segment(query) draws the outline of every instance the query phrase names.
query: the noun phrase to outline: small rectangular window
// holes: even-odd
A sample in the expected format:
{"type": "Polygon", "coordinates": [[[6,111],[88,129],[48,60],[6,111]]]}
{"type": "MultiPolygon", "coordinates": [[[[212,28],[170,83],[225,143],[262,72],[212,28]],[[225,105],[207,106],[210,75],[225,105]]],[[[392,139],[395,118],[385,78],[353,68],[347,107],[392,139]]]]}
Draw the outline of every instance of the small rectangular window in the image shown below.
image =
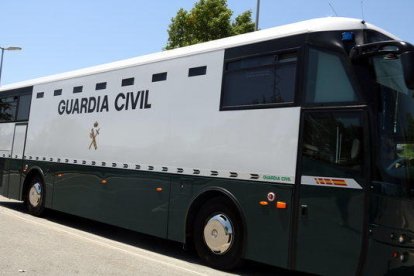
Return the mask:
{"type": "Polygon", "coordinates": [[[127,79],[123,79],[122,82],[122,86],[127,86],[134,85],[134,78],[125,78],[127,79]]]}
{"type": "Polygon", "coordinates": [[[44,96],[44,92],[39,92],[36,94],[36,98],[43,98],[44,96]]]}
{"type": "Polygon", "coordinates": [[[154,74],[152,76],[152,82],[154,82],[165,81],[167,78],[167,72],[162,72],[164,73],[160,73],[154,74]]]}
{"type": "Polygon", "coordinates": [[[188,74],[189,77],[204,75],[206,75],[207,67],[208,66],[200,66],[202,67],[198,67],[190,68],[188,74]]]}
{"type": "Polygon", "coordinates": [[[81,93],[83,90],[83,86],[77,86],[73,88],[73,93],[81,93]]]}
{"type": "Polygon", "coordinates": [[[54,90],[54,96],[60,96],[62,93],[62,89],[56,89],[58,90],[54,90]]]}
{"type": "Polygon", "coordinates": [[[107,83],[105,82],[100,82],[102,83],[97,83],[96,86],[96,90],[102,90],[106,89],[107,83]]]}
{"type": "Polygon", "coordinates": [[[234,61],[228,62],[225,67],[222,90],[221,108],[226,109],[255,108],[264,107],[268,107],[281,104],[293,103],[294,99],[296,78],[296,68],[297,58],[296,53],[291,53],[287,54],[274,54],[262,56],[244,58],[234,61]]]}

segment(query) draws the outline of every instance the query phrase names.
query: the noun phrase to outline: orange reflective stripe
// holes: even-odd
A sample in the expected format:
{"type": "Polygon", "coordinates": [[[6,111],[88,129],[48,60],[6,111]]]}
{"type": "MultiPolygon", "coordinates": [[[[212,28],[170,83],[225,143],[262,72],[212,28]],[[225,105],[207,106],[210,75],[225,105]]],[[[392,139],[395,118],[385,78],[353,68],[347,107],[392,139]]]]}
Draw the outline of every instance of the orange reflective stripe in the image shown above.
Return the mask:
{"type": "Polygon", "coordinates": [[[344,186],[348,186],[345,180],[343,179],[339,179],[321,178],[314,178],[316,184],[323,185],[327,185],[344,186]]]}
{"type": "Polygon", "coordinates": [[[334,179],[332,180],[335,185],[346,186],[347,186],[346,182],[347,181],[338,179],[334,179]]]}

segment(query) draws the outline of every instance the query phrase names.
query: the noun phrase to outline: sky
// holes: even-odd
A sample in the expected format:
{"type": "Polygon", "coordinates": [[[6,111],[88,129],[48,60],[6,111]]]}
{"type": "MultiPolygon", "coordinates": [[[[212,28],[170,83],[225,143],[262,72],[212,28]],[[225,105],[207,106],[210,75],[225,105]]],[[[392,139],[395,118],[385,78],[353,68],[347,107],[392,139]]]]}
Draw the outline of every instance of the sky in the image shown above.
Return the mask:
{"type": "MultiPolygon", "coordinates": [[[[166,44],[168,37],[167,30],[172,18],[180,8],[191,9],[197,1],[193,0],[71,0],[16,0],[10,1],[0,0],[0,47],[19,46],[22,51],[5,51],[1,84],[7,84],[55,74],[161,51],[166,44]]],[[[318,17],[336,16],[361,18],[386,30],[406,41],[414,43],[414,0],[265,0],[261,0],[259,28],[263,29],[318,17]]],[[[235,16],[246,10],[252,10],[254,20],[257,0],[228,0],[228,7],[233,10],[235,16]]]]}

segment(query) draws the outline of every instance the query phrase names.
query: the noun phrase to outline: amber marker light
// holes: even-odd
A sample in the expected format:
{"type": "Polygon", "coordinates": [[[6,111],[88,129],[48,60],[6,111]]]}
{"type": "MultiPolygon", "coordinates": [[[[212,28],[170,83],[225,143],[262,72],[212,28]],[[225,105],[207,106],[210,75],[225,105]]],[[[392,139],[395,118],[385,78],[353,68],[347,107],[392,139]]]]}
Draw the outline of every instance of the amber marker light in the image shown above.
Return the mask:
{"type": "Polygon", "coordinates": [[[258,203],[262,206],[267,206],[269,203],[266,201],[261,201],[258,203]]]}
{"type": "Polygon", "coordinates": [[[157,187],[156,190],[158,192],[162,192],[163,190],[163,188],[159,187],[157,187]]]}
{"type": "Polygon", "coordinates": [[[286,202],[278,201],[277,200],[276,207],[279,209],[286,209],[287,207],[287,206],[286,202]]]}
{"type": "Polygon", "coordinates": [[[106,184],[109,182],[105,179],[103,179],[99,182],[102,184],[106,184]]]}
{"type": "Polygon", "coordinates": [[[57,177],[61,177],[65,174],[62,173],[59,173],[58,172],[57,177]]]}

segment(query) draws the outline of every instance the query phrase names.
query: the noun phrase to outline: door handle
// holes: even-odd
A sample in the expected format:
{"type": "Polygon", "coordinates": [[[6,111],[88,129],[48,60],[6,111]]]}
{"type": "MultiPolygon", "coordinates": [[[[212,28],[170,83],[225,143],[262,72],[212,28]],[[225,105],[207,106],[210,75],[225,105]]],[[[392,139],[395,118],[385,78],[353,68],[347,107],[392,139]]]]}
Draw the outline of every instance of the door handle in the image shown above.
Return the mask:
{"type": "Polygon", "coordinates": [[[308,214],[308,205],[302,204],[301,207],[301,215],[303,216],[307,216],[308,214]]]}

